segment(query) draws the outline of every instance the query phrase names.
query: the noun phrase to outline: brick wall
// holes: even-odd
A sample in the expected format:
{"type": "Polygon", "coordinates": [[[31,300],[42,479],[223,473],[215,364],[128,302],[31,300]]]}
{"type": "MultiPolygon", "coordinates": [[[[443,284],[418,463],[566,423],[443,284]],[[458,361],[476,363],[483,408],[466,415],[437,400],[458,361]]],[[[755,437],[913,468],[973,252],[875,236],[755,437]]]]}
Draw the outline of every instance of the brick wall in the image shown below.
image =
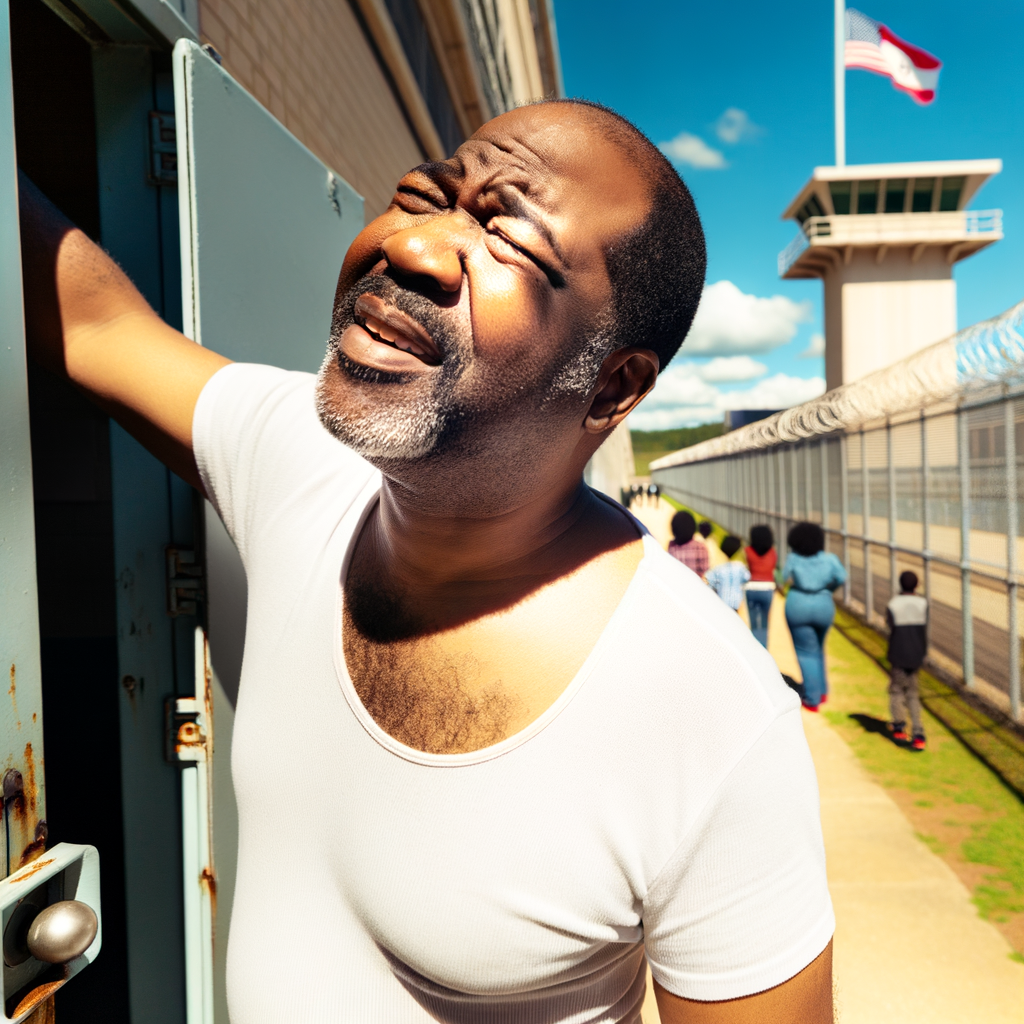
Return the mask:
{"type": "Polygon", "coordinates": [[[223,57],[225,68],[310,149],[350,183],[365,198],[367,220],[385,209],[402,174],[425,158],[348,0],[199,0],[201,34],[223,57]]]}

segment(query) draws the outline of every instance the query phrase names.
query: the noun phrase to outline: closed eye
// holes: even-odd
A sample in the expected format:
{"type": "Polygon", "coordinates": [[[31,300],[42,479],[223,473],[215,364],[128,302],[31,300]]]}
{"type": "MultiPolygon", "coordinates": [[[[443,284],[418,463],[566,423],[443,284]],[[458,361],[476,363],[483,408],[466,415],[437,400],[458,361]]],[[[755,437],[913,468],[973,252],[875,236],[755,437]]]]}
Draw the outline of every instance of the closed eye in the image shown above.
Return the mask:
{"type": "Polygon", "coordinates": [[[410,185],[400,184],[395,195],[393,202],[409,212],[416,213],[430,212],[448,208],[447,198],[440,192],[430,192],[410,185]]]}
{"type": "Polygon", "coordinates": [[[524,257],[531,262],[544,273],[552,287],[559,288],[564,286],[565,282],[564,276],[556,270],[523,246],[509,238],[508,236],[490,224],[486,229],[488,236],[498,241],[508,248],[524,257]]]}

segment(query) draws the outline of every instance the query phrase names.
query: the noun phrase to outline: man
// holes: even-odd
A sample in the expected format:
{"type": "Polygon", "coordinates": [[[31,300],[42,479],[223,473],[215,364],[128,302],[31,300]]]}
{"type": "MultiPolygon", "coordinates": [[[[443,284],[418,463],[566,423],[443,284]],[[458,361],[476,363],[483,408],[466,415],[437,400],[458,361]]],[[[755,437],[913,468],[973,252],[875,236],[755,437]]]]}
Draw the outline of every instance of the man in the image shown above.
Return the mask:
{"type": "Polygon", "coordinates": [[[893,739],[903,744],[909,740],[913,751],[924,751],[926,747],[919,692],[918,672],[927,654],[927,635],[928,603],[926,598],[915,593],[919,582],[917,575],[909,570],[899,574],[900,594],[890,600],[886,610],[886,618],[890,633],[887,656],[891,667],[889,690],[891,718],[890,729],[893,739]],[[910,737],[905,730],[908,712],[910,717],[913,731],[910,737]]]}
{"type": "Polygon", "coordinates": [[[328,352],[319,377],[230,363],[161,324],[117,267],[23,185],[26,310],[35,358],[71,379],[216,504],[240,550],[249,578],[248,632],[232,749],[241,841],[227,970],[233,1022],[639,1022],[647,951],[663,1022],[831,1022],[831,909],[825,880],[815,781],[795,704],[763,650],[698,580],[653,545],[621,509],[581,484],[590,455],[650,389],[688,330],[705,271],[703,237],[687,189],[656,149],[628,122],[596,106],[560,101],[520,109],[489,122],[448,161],[419,167],[402,179],[392,205],[351,246],[340,275],[328,352]],[[280,750],[289,750],[286,795],[282,799],[280,750]]]}

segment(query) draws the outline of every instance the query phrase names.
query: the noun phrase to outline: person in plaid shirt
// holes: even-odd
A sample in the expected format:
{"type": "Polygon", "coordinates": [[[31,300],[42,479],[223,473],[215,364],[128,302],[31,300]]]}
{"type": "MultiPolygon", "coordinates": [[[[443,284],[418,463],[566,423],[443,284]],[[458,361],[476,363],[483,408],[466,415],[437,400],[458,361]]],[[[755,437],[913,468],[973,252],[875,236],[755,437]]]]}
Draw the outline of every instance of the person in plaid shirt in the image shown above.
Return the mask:
{"type": "Polygon", "coordinates": [[[733,556],[741,549],[742,541],[737,536],[726,536],[721,543],[721,550],[727,561],[708,572],[706,576],[707,583],[727,605],[737,612],[744,597],[744,585],[750,581],[750,570],[741,562],[733,561],[733,556]]]}
{"type": "Polygon", "coordinates": [[[671,526],[674,539],[668,546],[667,552],[703,578],[709,568],[709,559],[707,547],[701,541],[694,538],[696,527],[695,519],[689,512],[679,511],[672,517],[671,526]]]}

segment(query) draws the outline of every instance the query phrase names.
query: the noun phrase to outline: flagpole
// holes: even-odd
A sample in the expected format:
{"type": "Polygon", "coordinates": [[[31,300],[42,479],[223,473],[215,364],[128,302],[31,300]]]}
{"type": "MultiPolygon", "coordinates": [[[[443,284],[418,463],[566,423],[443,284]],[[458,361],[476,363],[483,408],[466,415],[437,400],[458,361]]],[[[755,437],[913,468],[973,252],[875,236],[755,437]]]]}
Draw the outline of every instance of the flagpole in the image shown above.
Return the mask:
{"type": "Polygon", "coordinates": [[[845,0],[835,0],[834,55],[835,134],[835,167],[845,166],[846,160],[845,131],[845,0]]]}

